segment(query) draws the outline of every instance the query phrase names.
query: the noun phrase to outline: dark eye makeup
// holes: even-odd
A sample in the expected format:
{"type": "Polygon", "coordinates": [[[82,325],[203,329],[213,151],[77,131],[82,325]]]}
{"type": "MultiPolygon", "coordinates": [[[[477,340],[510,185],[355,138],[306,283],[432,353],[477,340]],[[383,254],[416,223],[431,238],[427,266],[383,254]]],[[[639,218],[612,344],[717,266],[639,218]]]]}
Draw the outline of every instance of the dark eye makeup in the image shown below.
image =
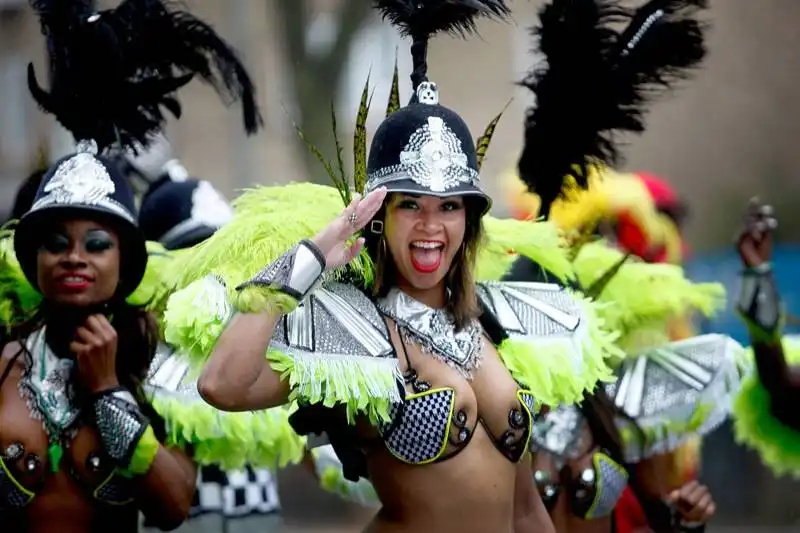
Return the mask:
{"type": "Polygon", "coordinates": [[[69,249],[70,243],[69,239],[65,234],[57,232],[50,233],[45,236],[42,241],[41,248],[46,251],[53,254],[62,253],[69,249]]]}
{"type": "MultiPolygon", "coordinates": [[[[88,253],[93,254],[102,253],[113,248],[115,244],[114,240],[110,234],[106,231],[101,229],[92,229],[85,232],[82,239],[83,249],[88,253]]],[[[64,232],[54,232],[45,237],[42,243],[42,249],[50,253],[64,253],[70,248],[71,244],[70,238],[64,232]]]]}
{"type": "Polygon", "coordinates": [[[88,230],[84,238],[84,247],[88,253],[100,253],[113,248],[115,243],[111,235],[104,230],[97,229],[95,230],[88,230]]]}
{"type": "MultiPolygon", "coordinates": [[[[418,201],[419,196],[407,195],[400,197],[396,200],[395,207],[397,209],[419,210],[421,208],[418,201]]],[[[464,208],[464,204],[463,200],[457,199],[442,201],[439,206],[439,210],[445,212],[457,211],[464,208]]]]}

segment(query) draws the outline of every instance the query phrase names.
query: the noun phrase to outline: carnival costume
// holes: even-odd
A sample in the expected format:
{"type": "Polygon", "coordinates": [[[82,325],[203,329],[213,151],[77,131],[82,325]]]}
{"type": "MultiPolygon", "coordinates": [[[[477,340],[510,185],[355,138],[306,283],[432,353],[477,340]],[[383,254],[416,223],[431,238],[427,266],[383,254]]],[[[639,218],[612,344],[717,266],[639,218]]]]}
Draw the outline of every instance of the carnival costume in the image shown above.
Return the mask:
{"type": "MultiPolygon", "coordinates": [[[[204,241],[232,218],[233,211],[229,203],[209,181],[191,178],[187,170],[173,154],[168,138],[161,136],[156,146],[141,153],[124,158],[131,171],[149,185],[144,193],[141,201],[139,223],[145,238],[164,246],[166,256],[172,251],[182,250],[204,241]]],[[[203,465],[198,472],[197,488],[190,512],[190,518],[208,514],[220,514],[223,521],[223,528],[227,528],[229,519],[255,515],[273,515],[280,510],[276,477],[270,468],[255,468],[249,465],[233,470],[224,470],[216,465],[203,465]]],[[[286,431],[276,436],[288,441],[300,440],[291,435],[287,420],[286,431]]],[[[167,344],[161,344],[160,351],[166,353],[173,352],[167,344]]],[[[170,278],[170,265],[164,265],[167,270],[165,277],[170,278]]]]}
{"type": "MultiPolygon", "coordinates": [[[[627,486],[630,468],[640,461],[671,451],[690,438],[712,431],[725,419],[746,367],[740,345],[722,335],[707,335],[670,343],[668,323],[692,311],[713,312],[725,299],[720,285],[696,285],[687,280],[679,266],[643,263],[601,241],[591,242],[600,224],[623,210],[656,244],[673,244],[671,233],[664,224],[645,184],[636,177],[610,171],[619,156],[612,136],[619,131],[643,132],[644,105],[655,87],[667,89],[701,61],[704,53],[701,24],[692,18],[705,2],[652,0],[637,10],[628,10],[611,1],[571,2],[555,0],[542,9],[537,34],[548,65],[534,71],[524,83],[536,94],[537,107],[527,114],[525,144],[519,163],[520,179],[539,199],[523,199],[523,210],[534,209],[560,226],[574,246],[573,263],[580,288],[605,307],[601,313],[607,324],[621,335],[617,343],[627,356],[618,369],[618,380],[593,393],[582,406],[555,406],[535,423],[531,449],[547,458],[547,467],[538,468],[533,475],[546,506],[551,510],[562,495],[568,494],[571,513],[584,521],[610,516],[627,486]],[[598,426],[587,419],[595,401],[601,403],[608,398],[622,449],[615,452],[596,449],[598,426]],[[574,471],[577,459],[591,456],[591,466],[574,471]],[[622,20],[630,23],[621,33],[612,29],[622,20]],[[562,476],[566,466],[572,478],[562,476]]],[[[505,279],[519,280],[548,278],[546,269],[520,258],[505,279]]],[[[648,508],[652,528],[671,530],[680,526],[664,505],[648,508]]]]}
{"type": "MultiPolygon", "coordinates": [[[[749,264],[745,259],[736,309],[746,324],[752,345],[749,350],[758,370],[746,380],[734,404],[734,430],[737,441],[757,451],[765,465],[776,475],[788,475],[800,479],[800,422],[797,415],[798,388],[793,376],[800,361],[800,340],[797,335],[782,335],[785,314],[771,262],[771,242],[767,252],[760,260],[760,264],[749,264]]],[[[772,239],[772,231],[778,226],[771,207],[755,203],[758,213],[748,213],[749,217],[758,216],[763,227],[757,228],[763,239],[772,239]]]]}
{"type": "MultiPolygon", "coordinates": [[[[124,260],[120,264],[120,282],[109,312],[121,312],[123,299],[146,301],[163,287],[159,274],[148,270],[148,251],[160,253],[157,246],[147,246],[139,230],[132,191],[111,158],[116,150],[148,144],[151,135],[161,130],[166,120],[162,107],[179,117],[181,108],[174,93],[197,75],[223,93],[243,102],[245,127],[253,133],[261,124],[248,74],[231,49],[204,23],[185,11],[173,10],[154,0],[127,0],[115,9],[95,12],[85,2],[31,1],[38,13],[50,56],[51,91],[39,87],[32,65],[28,72],[29,89],[42,109],[56,117],[77,140],[77,152],[57,161],[43,178],[31,208],[21,219],[13,232],[4,235],[2,260],[3,344],[19,340],[24,368],[19,387],[34,417],[42,421],[49,445],[46,458],[37,456],[17,441],[0,450],[0,510],[14,516],[34,500],[37,492],[20,483],[18,472],[42,482],[45,476],[77,471],[68,461],[73,438],[86,424],[95,427],[103,448],[92,451],[85,466],[92,475],[105,481],[88,489],[97,504],[117,506],[137,505],[132,492],[132,481],[148,472],[161,446],[181,447],[198,463],[239,466],[246,457],[260,456],[266,465],[302,452],[302,444],[295,438],[299,450],[276,447],[277,428],[286,428],[286,411],[258,413],[220,413],[200,400],[186,365],[171,355],[158,353],[148,370],[141,388],[108,390],[88,399],[75,396],[75,361],[57,357],[46,343],[44,326],[21,338],[19,332],[36,320],[45,303],[37,287],[37,254],[41,233],[63,217],[99,218],[116,228],[124,260]],[[142,285],[154,285],[137,294],[142,285]]],[[[4,427],[4,439],[14,439],[13,430],[4,427]]]]}
{"type": "MultiPolygon", "coordinates": [[[[290,400],[299,407],[291,422],[299,434],[325,433],[342,464],[342,478],[354,483],[367,476],[366,458],[359,447],[380,445],[399,461],[411,465],[427,465],[452,457],[467,447],[479,420],[456,407],[455,389],[436,386],[417,373],[408,355],[396,352],[385,319],[394,321],[404,343],[414,342],[469,381],[480,366],[484,334],[491,338],[503,363],[518,385],[515,406],[507,414],[506,431],[489,436],[500,454],[515,463],[526,454],[533,418],[540,404],[572,403],[610,374],[605,359],[615,354],[611,335],[601,327],[591,302],[552,284],[481,282],[477,286],[482,315],[458,331],[449,311],[429,308],[395,288],[377,297],[373,294],[374,267],[366,250],[349,265],[324,275],[325,261],[319,250],[307,239],[322,229],[349,203],[352,188],[340,158],[337,165],[324,162],[337,188],[303,184],[259,188],[245,193],[234,202],[236,217],[188,257],[180,290],[170,297],[166,313],[166,339],[203,364],[234,312],[270,311],[280,316],[265,357],[291,386],[290,400]],[[352,425],[357,418],[367,418],[380,435],[378,443],[359,441],[352,425]],[[408,365],[401,375],[400,357],[408,365]]],[[[491,201],[480,188],[479,169],[497,119],[476,144],[460,115],[439,104],[439,88],[427,78],[426,51],[429,37],[438,32],[472,31],[476,15],[503,17],[509,12],[502,1],[428,3],[377,1],[384,15],[413,38],[413,98],[407,106],[401,108],[397,78],[391,91],[386,118],[375,134],[368,157],[365,125],[369,107],[369,83],[364,89],[354,137],[353,189],[365,195],[383,186],[390,192],[448,197],[459,196],[475,202],[484,215],[491,201]]],[[[548,225],[483,217],[489,243],[480,253],[503,257],[499,264],[482,263],[495,280],[513,259],[508,250],[535,256],[564,278],[572,274],[554,229],[548,225]]],[[[365,228],[366,248],[382,246],[382,222],[376,219],[365,228]]]]}

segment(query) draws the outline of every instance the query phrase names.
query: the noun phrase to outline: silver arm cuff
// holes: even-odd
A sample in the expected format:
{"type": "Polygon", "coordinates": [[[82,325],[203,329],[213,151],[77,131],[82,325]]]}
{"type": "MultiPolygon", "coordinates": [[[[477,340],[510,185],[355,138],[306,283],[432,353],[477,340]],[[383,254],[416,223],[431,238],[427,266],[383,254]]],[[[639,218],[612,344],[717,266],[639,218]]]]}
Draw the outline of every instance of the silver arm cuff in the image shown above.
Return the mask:
{"type": "Polygon", "coordinates": [[[760,329],[767,333],[774,333],[779,327],[781,315],[781,304],[777,288],[770,265],[766,263],[759,267],[745,269],[741,275],[741,283],[737,305],[738,311],[749,321],[760,329]]]}
{"type": "Polygon", "coordinates": [[[236,288],[239,290],[254,285],[272,286],[300,301],[310,292],[325,270],[326,263],[324,255],[314,243],[304,239],[293,248],[257,274],[250,280],[243,283],[236,288]]]}
{"type": "Polygon", "coordinates": [[[149,424],[149,420],[142,414],[137,403],[131,393],[123,389],[113,389],[102,393],[95,399],[94,406],[97,428],[106,452],[111,458],[124,468],[129,466],[137,445],[139,441],[149,424]]]}

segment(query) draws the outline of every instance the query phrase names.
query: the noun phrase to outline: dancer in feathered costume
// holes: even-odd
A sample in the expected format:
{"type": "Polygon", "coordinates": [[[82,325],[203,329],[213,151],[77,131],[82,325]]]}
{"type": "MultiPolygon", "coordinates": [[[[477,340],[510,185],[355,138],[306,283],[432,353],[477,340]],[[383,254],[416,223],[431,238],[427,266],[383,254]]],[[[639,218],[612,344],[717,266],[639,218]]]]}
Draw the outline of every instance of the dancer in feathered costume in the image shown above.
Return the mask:
{"type": "MultiPolygon", "coordinates": [[[[613,137],[618,131],[643,131],[645,106],[654,89],[668,88],[703,58],[702,26],[694,17],[703,2],[654,0],[633,11],[607,0],[570,2],[555,0],[542,9],[537,34],[548,64],[534,71],[524,84],[536,94],[537,107],[527,114],[525,145],[519,164],[520,179],[540,198],[539,213],[557,220],[576,246],[574,266],[586,294],[608,304],[606,319],[623,334],[618,344],[628,354],[619,371],[620,380],[593,391],[579,407],[554,406],[534,425],[535,480],[559,532],[580,531],[598,527],[618,532],[612,513],[626,487],[632,488],[644,506],[649,527],[657,531],[701,530],[715,508],[706,488],[696,483],[670,487],[657,468],[660,458],[693,436],[713,430],[727,415],[729,400],[739,385],[741,347],[726,337],[711,335],[669,343],[668,323],[692,310],[710,311],[719,301],[719,287],[696,287],[685,279],[679,267],[630,260],[628,255],[601,243],[587,243],[585,236],[596,233],[599,223],[615,211],[631,205],[631,215],[653,234],[658,230],[657,211],[646,185],[632,175],[618,175],[607,170],[619,159],[613,137]],[[682,392],[675,395],[662,394],[665,388],[682,392]]],[[[529,261],[519,258],[507,279],[522,280],[547,278],[545,270],[529,261]]]]}
{"type": "Polygon", "coordinates": [[[534,255],[562,276],[570,275],[568,262],[551,227],[528,222],[495,220],[485,216],[491,202],[479,185],[479,167],[494,125],[475,143],[461,116],[440,104],[438,86],[428,79],[426,55],[429,37],[440,32],[469,32],[478,16],[505,17],[509,9],[498,0],[432,2],[376,1],[382,13],[411,38],[413,98],[401,108],[395,82],[388,109],[367,153],[365,122],[369,107],[369,87],[365,88],[355,134],[353,186],[335,164],[326,166],[338,189],[304,185],[255,189],[235,201],[236,217],[187,258],[182,290],[170,296],[166,314],[166,337],[205,365],[198,387],[208,403],[230,411],[266,408],[295,401],[294,427],[301,433],[325,433],[342,464],[344,478],[353,481],[369,476],[382,506],[369,531],[548,531],[551,524],[530,481],[528,445],[538,404],[568,404],[578,400],[601,379],[609,379],[606,357],[618,355],[589,302],[556,285],[477,283],[476,263],[485,221],[491,247],[534,255]],[[553,253],[540,253],[551,244],[553,253]],[[340,214],[330,221],[331,209],[340,214]]]}
{"type": "MultiPolygon", "coordinates": [[[[599,237],[618,250],[650,262],[682,265],[686,248],[681,233],[681,225],[685,215],[685,208],[672,187],[663,179],[644,173],[618,173],[604,167],[602,171],[591,172],[587,190],[568,190],[567,198],[554,200],[549,217],[571,240],[579,245],[589,239],[599,237]]],[[[699,471],[700,451],[700,436],[689,440],[671,453],[659,455],[658,461],[664,464],[662,469],[669,478],[669,486],[679,486],[697,477],[699,471]]],[[[631,490],[627,488],[614,512],[619,533],[631,532],[648,527],[646,517],[631,490]]],[[[536,217],[540,203],[538,196],[527,190],[515,172],[506,176],[514,216],[523,219],[536,217]]],[[[680,340],[694,336],[693,313],[681,316],[671,311],[672,319],[663,323],[669,329],[669,340],[680,340]]],[[[593,244],[599,262],[595,266],[588,265],[591,253],[577,253],[576,269],[585,276],[588,271],[601,270],[604,263],[610,268],[616,261],[614,253],[600,254],[601,248],[593,244]]],[[[676,270],[673,279],[661,277],[662,284],[650,284],[660,295],[670,291],[680,279],[676,270]]],[[[713,286],[699,286],[695,292],[695,299],[713,296],[713,286]]],[[[623,266],[616,273],[617,280],[624,284],[631,269],[623,266]]],[[[621,306],[626,300],[620,299],[610,305],[621,306]]],[[[631,283],[628,287],[636,287],[641,292],[641,285],[631,283]]],[[[599,295],[606,301],[609,293],[599,295]]]]}
{"type": "MultiPolygon", "coordinates": [[[[140,207],[139,224],[145,239],[162,244],[167,251],[183,250],[206,240],[233,217],[233,211],[229,203],[210,182],[193,178],[173,153],[171,144],[165,136],[160,136],[156,145],[141,153],[123,158],[130,178],[149,184],[143,195],[140,207]]],[[[258,526],[269,532],[273,523],[277,528],[280,519],[277,515],[280,507],[275,474],[268,468],[257,468],[247,465],[240,469],[226,471],[215,465],[205,465],[200,468],[195,496],[190,511],[191,523],[205,515],[220,515],[224,530],[228,530],[231,520],[242,517],[265,516],[258,526]]],[[[168,354],[171,350],[165,343],[159,348],[168,354]]]]}
{"type": "Polygon", "coordinates": [[[798,416],[797,401],[800,390],[800,382],[797,378],[800,361],[800,341],[797,336],[781,335],[784,313],[772,266],[773,231],[778,227],[773,208],[754,199],[747,210],[744,228],[739,237],[737,248],[743,267],[737,310],[747,325],[757,372],[748,378],[734,404],[734,429],[737,440],[758,452],[764,463],[777,475],[789,475],[800,479],[800,420],[798,416]]]}
{"type": "Polygon", "coordinates": [[[152,363],[159,335],[155,319],[142,307],[128,301],[145,276],[148,260],[146,245],[138,227],[132,192],[112,159],[115,150],[149,143],[149,136],[164,127],[163,106],[175,115],[181,114],[175,92],[197,74],[223,92],[242,101],[247,129],[254,131],[260,123],[248,74],[232,51],[206,24],[184,11],[172,10],[156,0],[126,0],[117,9],[95,12],[84,1],[33,1],[50,51],[50,92],[39,87],[33,68],[29,68],[28,85],[38,104],[71,132],[78,143],[77,151],[56,162],[44,175],[32,205],[17,224],[12,238],[3,239],[2,302],[12,304],[2,331],[0,377],[0,508],[5,532],[51,532],[137,531],[139,510],[161,528],[172,529],[184,520],[192,499],[196,476],[194,462],[238,462],[246,452],[261,446],[264,454],[271,442],[255,443],[256,424],[267,425],[267,416],[229,416],[205,406],[189,388],[177,390],[173,374],[152,363]]]}

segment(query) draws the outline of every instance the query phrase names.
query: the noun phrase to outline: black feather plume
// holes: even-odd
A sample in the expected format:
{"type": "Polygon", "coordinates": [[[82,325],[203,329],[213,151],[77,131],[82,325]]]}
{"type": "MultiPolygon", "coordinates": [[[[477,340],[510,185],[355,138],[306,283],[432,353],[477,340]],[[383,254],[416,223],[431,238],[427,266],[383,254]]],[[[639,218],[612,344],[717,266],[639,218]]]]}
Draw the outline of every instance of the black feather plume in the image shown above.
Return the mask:
{"type": "Polygon", "coordinates": [[[438,33],[446,33],[463,37],[476,31],[476,18],[485,17],[503,20],[511,14],[505,0],[373,0],[373,6],[381,12],[383,18],[389,21],[400,30],[401,34],[412,38],[412,46],[411,50],[413,63],[412,84],[415,91],[419,84],[427,80],[427,43],[432,36],[438,33]]]}
{"type": "Polygon", "coordinates": [[[561,195],[566,178],[571,175],[578,187],[587,187],[588,166],[594,163],[617,165],[621,159],[615,137],[616,132],[643,132],[647,104],[662,91],[671,89],[676,81],[688,77],[689,71],[701,62],[705,54],[702,24],[694,18],[699,10],[706,7],[706,0],[652,0],[637,10],[630,10],[611,0],[554,0],[541,10],[539,25],[532,31],[539,38],[539,49],[546,59],[546,64],[535,68],[522,83],[536,95],[536,105],[526,115],[524,148],[518,166],[521,179],[542,199],[542,214],[546,216],[553,201],[561,195]]]}
{"type": "Polygon", "coordinates": [[[185,11],[174,9],[167,0],[125,0],[115,9],[93,13],[90,2],[73,0],[31,0],[31,5],[38,12],[43,34],[47,37],[50,60],[50,92],[41,89],[31,64],[28,71],[28,84],[33,97],[43,110],[54,115],[78,139],[94,139],[102,150],[116,143],[132,150],[148,145],[150,136],[164,128],[166,120],[164,109],[179,118],[182,109],[174,93],[196,75],[213,86],[227,102],[241,101],[245,128],[249,134],[258,131],[262,121],[255,99],[255,89],[248,73],[235,52],[209,25],[185,11]]]}

